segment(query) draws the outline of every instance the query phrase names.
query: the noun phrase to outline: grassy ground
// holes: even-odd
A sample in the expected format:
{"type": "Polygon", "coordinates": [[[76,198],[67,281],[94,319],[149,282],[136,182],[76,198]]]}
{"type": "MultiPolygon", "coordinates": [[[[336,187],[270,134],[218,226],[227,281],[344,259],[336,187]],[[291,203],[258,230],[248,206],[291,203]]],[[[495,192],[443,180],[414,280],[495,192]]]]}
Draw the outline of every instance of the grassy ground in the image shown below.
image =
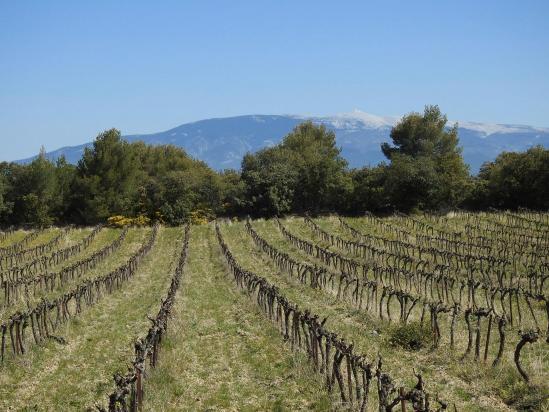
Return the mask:
{"type": "MultiPolygon", "coordinates": [[[[357,310],[338,301],[327,298],[325,292],[313,291],[309,288],[289,279],[287,275],[278,275],[280,280],[274,282],[280,286],[288,284],[288,293],[295,293],[296,301],[310,307],[325,310],[336,309],[342,322],[350,324],[358,323],[357,328],[342,334],[364,342],[364,350],[372,359],[379,351],[386,360],[387,366],[396,372],[395,377],[405,377],[411,365],[423,372],[432,392],[439,392],[443,398],[469,410],[480,409],[506,409],[505,403],[518,407],[521,403],[527,403],[537,399],[547,392],[547,384],[543,381],[547,375],[547,349],[541,344],[524,351],[523,360],[538,388],[530,389],[523,384],[512,362],[512,349],[508,344],[502,367],[495,369],[469,360],[461,361],[463,351],[455,352],[450,351],[446,341],[435,351],[425,349],[419,352],[408,352],[390,345],[389,338],[395,325],[379,319],[376,315],[357,310]],[[355,332],[361,329],[365,331],[357,336],[355,332]],[[298,293],[293,288],[300,288],[298,293]]],[[[298,250],[285,241],[273,221],[256,221],[253,227],[273,245],[288,253],[298,260],[321,265],[319,261],[298,250]]],[[[298,236],[321,244],[299,218],[283,222],[298,236]]],[[[241,223],[227,229],[227,233],[242,231],[241,223]]],[[[269,269],[276,272],[270,261],[263,255],[259,255],[269,269]]],[[[457,343],[464,347],[466,338],[463,334],[457,334],[457,343]]],[[[247,249],[241,241],[233,247],[247,249]]],[[[333,327],[341,329],[341,323],[336,321],[333,327]]],[[[492,352],[497,349],[493,338],[492,343],[492,352]]],[[[242,258],[249,259],[243,251],[242,258]]],[[[254,262],[253,267],[260,267],[254,262]]],[[[395,306],[393,313],[397,313],[395,306]]]]}
{"type": "MultiPolygon", "coordinates": [[[[458,216],[450,218],[443,219],[444,224],[436,223],[432,221],[427,217],[417,219],[445,232],[452,232],[465,233],[465,226],[467,222],[463,217],[458,216]]],[[[346,218],[347,223],[362,232],[395,239],[396,235],[389,233],[383,233],[377,225],[369,223],[366,219],[358,218],[346,218]]],[[[354,240],[350,234],[342,230],[337,218],[335,217],[327,218],[315,220],[318,224],[333,233],[337,232],[340,237],[346,238],[354,240]]],[[[403,218],[389,218],[385,220],[390,222],[393,226],[416,233],[431,236],[438,236],[438,235],[422,231],[416,228],[416,230],[410,228],[403,224],[403,218]]],[[[516,264],[516,271],[513,275],[525,275],[527,271],[525,259],[517,259],[516,264]]],[[[531,247],[527,242],[523,242],[522,252],[532,251],[531,247]]],[[[476,231],[471,234],[476,237],[484,233],[476,231]]],[[[462,234],[461,241],[467,241],[467,237],[462,234]]],[[[466,276],[466,270],[462,269],[462,274],[466,276]]],[[[494,240],[492,236],[488,235],[487,238],[494,240]]],[[[491,277],[493,281],[496,281],[495,277],[491,277]]],[[[452,271],[456,271],[455,266],[452,271]]],[[[548,288],[545,293],[549,292],[548,288]]]]}
{"type": "MultiPolygon", "coordinates": [[[[32,249],[37,246],[45,244],[52,240],[56,237],[61,233],[61,229],[57,228],[52,228],[41,231],[38,236],[27,244],[20,252],[30,249],[32,249]]],[[[29,256],[17,263],[4,262],[3,271],[16,266],[22,266],[30,261],[35,260],[36,256],[29,256]]],[[[37,256],[43,256],[43,252],[37,256]]],[[[63,241],[63,237],[59,242],[60,243],[63,241]]]]}
{"type": "MultiPolygon", "coordinates": [[[[361,263],[367,263],[366,260],[340,249],[336,246],[332,246],[318,238],[310,228],[306,225],[302,219],[289,219],[287,222],[293,233],[298,235],[302,238],[319,245],[325,248],[333,250],[342,255],[361,263]]],[[[331,218],[317,219],[315,222],[328,233],[339,236],[341,238],[354,241],[357,241],[341,228],[336,218],[330,217],[331,218]]],[[[522,323],[513,325],[508,324],[506,329],[514,334],[518,334],[519,330],[535,329],[536,325],[526,308],[526,304],[523,300],[521,304],[524,312],[522,323]]],[[[537,319],[541,320],[546,318],[545,307],[542,302],[536,302],[534,301],[532,305],[537,319]]],[[[374,232],[372,227],[365,225],[363,220],[359,219],[353,219],[353,224],[364,233],[370,233],[374,232]]],[[[490,354],[494,356],[497,352],[497,340],[492,340],[490,354]]],[[[476,292],[481,306],[484,302],[480,292],[476,292]]],[[[457,284],[454,288],[455,297],[459,295],[459,288],[457,284]]],[[[540,375],[541,370],[535,370],[535,375],[540,375]]],[[[515,307],[514,315],[516,320],[517,316],[515,307]]],[[[486,327],[486,322],[483,322],[482,327],[486,327]]],[[[542,378],[549,379],[549,375],[542,378]]],[[[460,323],[461,326],[465,329],[463,323],[460,323]]],[[[395,311],[399,307],[395,305],[395,311]]],[[[534,364],[534,368],[540,365],[534,364]]],[[[414,257],[419,259],[419,255],[414,257]]],[[[541,345],[539,349],[544,349],[541,345]]],[[[301,254],[301,251],[295,250],[301,254]]],[[[465,277],[466,273],[461,275],[465,277]]]]}
{"type": "MultiPolygon", "coordinates": [[[[94,307],[84,309],[83,313],[55,331],[56,335],[61,336],[68,342],[64,346],[52,341],[40,346],[33,346],[28,354],[10,361],[0,371],[0,410],[42,410],[55,411],[92,409],[96,402],[105,403],[108,394],[114,386],[111,375],[116,372],[125,372],[133,354],[133,343],[138,336],[145,333],[150,323],[145,316],[155,313],[159,306],[159,301],[167,289],[182,239],[182,230],[178,228],[161,228],[156,246],[144,260],[135,277],[113,294],[104,296],[94,307]]],[[[106,273],[114,267],[123,264],[135,249],[126,247],[123,252],[109,259],[108,263],[102,265],[102,273],[106,273]]],[[[133,229],[134,243],[138,246],[145,234],[143,229],[133,229]]]]}
{"type": "MultiPolygon", "coordinates": [[[[130,230],[124,242],[118,250],[113,253],[110,257],[97,265],[94,269],[87,272],[82,277],[67,281],[62,287],[57,287],[52,291],[48,291],[38,290],[36,295],[30,293],[28,298],[23,295],[17,300],[15,300],[8,305],[0,305],[0,321],[4,320],[18,310],[23,310],[29,306],[34,306],[43,298],[51,299],[60,295],[73,288],[85,279],[90,279],[100,274],[106,273],[118,266],[117,263],[117,256],[121,254],[125,256],[138,248],[145,235],[144,231],[140,231],[130,230]]],[[[115,240],[120,234],[120,229],[103,229],[96,237],[88,248],[57,265],[54,265],[48,269],[47,273],[56,272],[65,267],[69,267],[74,263],[91,255],[96,251],[115,240]]],[[[63,241],[63,248],[75,243],[82,239],[90,233],[86,230],[79,230],[63,241]]],[[[4,303],[3,295],[0,302],[4,303]]]]}
{"type": "MultiPolygon", "coordinates": [[[[523,352],[522,358],[527,370],[531,371],[532,380],[537,383],[547,382],[549,378],[549,369],[547,362],[549,355],[549,347],[539,344],[531,347],[523,352]]],[[[519,330],[535,329],[536,325],[533,319],[526,310],[526,303],[522,301],[523,316],[521,324],[507,324],[506,328],[508,339],[504,359],[511,365],[514,347],[518,343],[519,330]]],[[[330,249],[330,246],[318,239],[310,228],[306,226],[302,219],[293,219],[287,223],[291,223],[292,230],[301,237],[330,249]]],[[[316,219],[317,224],[327,232],[349,240],[356,240],[343,231],[335,218],[316,219]]],[[[467,343],[467,332],[464,322],[460,321],[456,327],[456,346],[463,354],[467,343]]],[[[538,321],[546,319],[545,307],[543,302],[534,302],[532,306],[538,321]]],[[[372,227],[365,225],[363,219],[354,219],[354,224],[365,233],[371,233],[372,227]]],[[[497,339],[492,339],[489,351],[490,359],[494,358],[497,352],[499,343],[497,339]]],[[[335,247],[331,248],[341,254],[363,263],[366,261],[335,247]]],[[[441,317],[440,321],[442,330],[449,330],[448,318],[441,317]]],[[[483,337],[486,332],[488,322],[484,321],[481,326],[483,337]]],[[[442,345],[449,345],[449,337],[444,335],[442,345]]],[[[456,225],[453,230],[463,230],[462,226],[456,225]]],[[[454,293],[458,296],[458,287],[454,287],[454,293]]],[[[395,302],[394,314],[399,312],[395,302]]],[[[515,310],[515,320],[518,318],[515,310]]],[[[481,297],[478,301],[483,302],[481,297]]]]}
{"type": "Polygon", "coordinates": [[[29,249],[42,244],[46,243],[51,240],[55,237],[60,233],[61,229],[57,228],[49,228],[42,231],[40,231],[37,237],[28,243],[27,243],[23,249],[29,249]]]}
{"type": "MultiPolygon", "coordinates": [[[[265,276],[274,283],[293,301],[306,308],[311,308],[322,317],[329,316],[328,327],[355,343],[360,352],[372,359],[379,353],[385,358],[388,372],[393,372],[394,377],[411,385],[413,382],[412,367],[421,370],[427,380],[430,392],[440,394],[441,398],[456,404],[460,410],[507,410],[503,397],[516,397],[518,391],[525,390],[512,367],[503,367],[496,371],[473,362],[459,362],[459,354],[453,353],[447,348],[442,348],[434,352],[409,352],[399,348],[392,347],[389,343],[389,327],[376,317],[362,311],[358,311],[322,291],[313,290],[282,274],[274,267],[269,259],[254,248],[249,238],[243,237],[244,229],[240,222],[224,228],[229,245],[244,266],[265,276]],[[494,388],[494,381],[498,381],[498,388],[494,388]]],[[[273,244],[298,256],[284,240],[272,222],[255,222],[253,226],[273,244]]]]}
{"type": "Polygon", "coordinates": [[[7,247],[16,243],[22,240],[26,235],[30,233],[30,231],[24,230],[18,230],[8,235],[6,239],[0,241],[0,247],[7,247]]]}
{"type": "MultiPolygon", "coordinates": [[[[328,395],[319,375],[312,370],[303,354],[292,352],[279,333],[248,296],[236,287],[224,264],[212,225],[192,227],[188,261],[156,369],[148,369],[144,383],[146,411],[285,411],[304,410],[325,411],[342,410],[337,399],[328,395]]],[[[9,356],[0,368],[0,410],[93,410],[96,404],[106,406],[108,394],[114,389],[112,374],[125,373],[133,356],[135,339],[145,334],[150,324],[146,315],[154,316],[167,289],[182,245],[183,228],[160,228],[156,245],[143,261],[135,277],[112,295],[105,295],[98,303],[56,330],[54,334],[66,339],[66,346],[50,340],[40,345],[28,345],[32,338],[28,330],[27,355],[16,358],[9,356]]],[[[222,224],[224,237],[239,263],[277,285],[286,297],[303,309],[308,308],[321,317],[328,317],[327,328],[355,344],[355,351],[373,362],[379,354],[383,357],[385,369],[396,381],[396,385],[414,386],[413,368],[425,377],[428,392],[456,405],[458,411],[541,410],[543,397],[548,391],[549,362],[547,344],[528,345],[523,352],[524,364],[534,380],[530,388],[522,382],[512,362],[512,347],[517,341],[516,330],[508,332],[509,342],[502,365],[496,369],[469,359],[461,361],[462,350],[450,351],[446,336],[441,348],[433,351],[426,347],[418,351],[410,351],[391,344],[391,337],[398,323],[380,320],[377,314],[361,311],[327,291],[315,290],[280,272],[269,258],[255,247],[242,222],[222,224]]],[[[105,274],[122,264],[146,239],[151,230],[133,228],[121,248],[83,277],[48,295],[54,297],[88,279],[105,274]]],[[[273,221],[253,221],[254,228],[273,245],[300,261],[320,265],[320,261],[291,246],[284,238],[273,221]]],[[[120,230],[104,229],[86,251],[50,271],[55,271],[89,255],[116,238],[120,230]]],[[[325,246],[299,218],[284,223],[296,235],[325,246]]],[[[332,218],[314,220],[328,232],[350,238],[332,218]]],[[[91,229],[70,231],[58,247],[64,247],[84,237],[91,229]]],[[[375,410],[377,395],[373,381],[370,396],[370,410],[375,410]]],[[[42,243],[54,235],[52,231],[40,235],[35,244],[42,243]]],[[[8,244],[25,235],[22,231],[5,240],[8,244]]],[[[357,219],[355,227],[367,230],[372,228],[357,219]]],[[[458,336],[458,345],[463,344],[462,330],[458,336]]],[[[492,351],[498,345],[493,334],[492,351]]],[[[452,228],[459,229],[459,223],[454,222],[452,228]]],[[[346,253],[330,245],[337,253],[346,253]]]]}
{"type": "MultiPolygon", "coordinates": [[[[79,229],[74,229],[68,230],[65,234],[59,241],[53,250],[50,250],[37,256],[39,257],[45,256],[49,256],[56,251],[62,249],[69,247],[80,242],[85,237],[89,235],[92,229],[90,228],[83,228],[79,229]]],[[[41,232],[39,236],[22,249],[24,250],[33,248],[36,246],[47,243],[58,235],[59,235],[61,229],[56,228],[54,229],[48,229],[41,232]]],[[[18,264],[8,265],[5,267],[4,272],[8,268],[17,266],[21,267],[38,258],[34,256],[32,257],[28,257],[18,264]]],[[[100,232],[97,236],[101,235],[100,232]]]]}
{"type": "Polygon", "coordinates": [[[163,343],[159,367],[151,373],[145,384],[145,410],[164,411],[262,411],[331,410],[330,401],[322,386],[301,355],[292,353],[278,332],[258,310],[255,304],[245,295],[236,289],[223,264],[212,226],[192,227],[188,264],[185,271],[182,286],[178,294],[168,338],[163,343]]]}

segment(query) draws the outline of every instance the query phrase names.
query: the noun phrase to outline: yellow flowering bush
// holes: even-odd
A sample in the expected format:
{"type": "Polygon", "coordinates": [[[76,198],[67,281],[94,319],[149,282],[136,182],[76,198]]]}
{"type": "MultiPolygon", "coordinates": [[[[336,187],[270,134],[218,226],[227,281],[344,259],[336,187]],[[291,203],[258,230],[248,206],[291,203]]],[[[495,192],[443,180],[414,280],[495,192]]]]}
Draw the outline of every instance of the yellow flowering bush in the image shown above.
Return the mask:
{"type": "Polygon", "coordinates": [[[133,217],[128,217],[121,215],[116,215],[108,218],[107,222],[109,226],[114,227],[121,228],[127,226],[145,226],[150,225],[151,219],[146,216],[142,215],[132,218],[133,217]]]}
{"type": "Polygon", "coordinates": [[[191,212],[190,215],[190,220],[191,224],[197,225],[201,225],[206,224],[210,221],[214,219],[215,217],[212,210],[208,208],[204,208],[206,209],[199,209],[191,212]]]}

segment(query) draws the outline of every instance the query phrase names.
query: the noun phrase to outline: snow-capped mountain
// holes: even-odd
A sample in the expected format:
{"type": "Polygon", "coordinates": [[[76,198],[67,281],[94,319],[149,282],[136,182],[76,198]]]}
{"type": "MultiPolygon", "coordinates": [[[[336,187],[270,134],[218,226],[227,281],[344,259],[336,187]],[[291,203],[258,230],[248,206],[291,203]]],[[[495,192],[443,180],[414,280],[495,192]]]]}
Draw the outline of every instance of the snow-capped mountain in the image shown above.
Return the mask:
{"type": "MultiPolygon", "coordinates": [[[[185,124],[163,132],[144,135],[129,135],[124,137],[129,141],[141,140],[149,144],[171,144],[182,147],[192,156],[208,163],[211,167],[219,170],[227,168],[239,169],[242,158],[246,152],[253,152],[265,147],[275,145],[298,124],[307,119],[319,124],[323,124],[336,133],[337,143],[342,149],[342,154],[348,161],[351,168],[377,164],[385,159],[380,149],[381,143],[390,141],[390,131],[400,117],[378,116],[356,110],[350,113],[327,116],[269,115],[251,115],[203,120],[185,124]]],[[[460,142],[465,160],[471,167],[471,171],[476,173],[483,162],[492,160],[503,151],[522,151],[535,145],[549,146],[549,128],[539,128],[528,126],[479,123],[473,122],[458,122],[460,142]]],[[[76,163],[89,143],[84,145],[62,148],[48,153],[48,158],[55,159],[63,154],[71,163],[76,163]]],[[[32,158],[19,161],[29,162],[32,158]]]]}

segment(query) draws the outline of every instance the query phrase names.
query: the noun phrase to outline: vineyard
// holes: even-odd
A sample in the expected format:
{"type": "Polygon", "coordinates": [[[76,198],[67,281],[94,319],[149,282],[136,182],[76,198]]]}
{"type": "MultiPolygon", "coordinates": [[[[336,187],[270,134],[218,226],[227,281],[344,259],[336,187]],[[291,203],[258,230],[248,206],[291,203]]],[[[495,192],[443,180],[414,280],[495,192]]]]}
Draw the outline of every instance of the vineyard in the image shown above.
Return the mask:
{"type": "Polygon", "coordinates": [[[0,233],[0,410],[180,411],[185,410],[443,411],[549,410],[549,214],[522,211],[478,214],[458,212],[442,216],[426,215],[293,217],[264,220],[220,220],[201,225],[134,227],[49,228],[41,230],[6,230],[0,233]]]}

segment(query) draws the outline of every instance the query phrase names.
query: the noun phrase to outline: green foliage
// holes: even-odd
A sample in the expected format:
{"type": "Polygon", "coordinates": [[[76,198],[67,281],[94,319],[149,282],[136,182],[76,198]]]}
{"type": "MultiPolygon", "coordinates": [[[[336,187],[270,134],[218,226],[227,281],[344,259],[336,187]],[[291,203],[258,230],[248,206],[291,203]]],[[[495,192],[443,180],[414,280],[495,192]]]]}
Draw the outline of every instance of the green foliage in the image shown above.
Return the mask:
{"type": "Polygon", "coordinates": [[[499,368],[497,377],[498,383],[498,394],[503,399],[506,404],[519,411],[546,411],[549,407],[549,388],[545,385],[534,385],[526,383],[517,373],[516,369],[509,366],[499,368]]]}
{"type": "Polygon", "coordinates": [[[350,174],[352,179],[353,191],[348,202],[348,212],[354,213],[367,211],[378,212],[386,209],[389,201],[386,194],[384,187],[387,174],[387,166],[383,164],[379,166],[371,168],[365,167],[361,169],[351,171],[350,174]]]}
{"type": "Polygon", "coordinates": [[[335,134],[322,126],[316,126],[311,121],[298,125],[278,146],[262,150],[255,154],[247,154],[242,161],[242,179],[245,184],[245,190],[249,213],[263,215],[278,215],[294,211],[298,212],[343,209],[345,205],[341,201],[349,196],[352,191],[352,180],[346,169],[347,163],[340,155],[340,149],[335,146],[335,134]]]}
{"type": "Polygon", "coordinates": [[[524,153],[502,153],[494,162],[485,164],[477,177],[472,178],[461,156],[456,125],[446,128],[447,119],[437,106],[427,106],[423,114],[412,113],[404,117],[391,131],[393,144],[382,144],[382,150],[390,162],[378,166],[349,170],[337,146],[334,132],[308,121],[299,125],[277,145],[245,156],[242,162],[242,172],[231,170],[220,172],[213,171],[203,162],[191,158],[181,149],[174,146],[151,146],[142,142],[130,143],[123,140],[118,130],[110,129],[98,135],[92,147],[86,150],[77,166],[70,165],[62,157],[55,163],[48,160],[44,151],[29,165],[0,162],[0,226],[28,224],[38,226],[69,223],[92,224],[104,222],[111,216],[143,216],[172,225],[178,225],[194,219],[201,222],[220,215],[229,216],[245,215],[268,216],[308,212],[338,212],[358,214],[368,211],[373,212],[435,210],[463,207],[474,209],[500,208],[511,209],[522,207],[545,210],[549,208],[549,151],[537,146],[524,153]],[[196,212],[208,210],[207,216],[196,217],[196,212]]]}
{"type": "Polygon", "coordinates": [[[190,219],[191,212],[202,207],[211,209],[214,214],[223,213],[224,189],[224,182],[220,175],[211,170],[204,162],[193,160],[181,149],[173,146],[148,146],[138,142],[134,147],[138,152],[143,169],[144,176],[138,188],[140,212],[152,217],[157,212],[161,213],[167,224],[182,224],[190,219]]]}
{"type": "Polygon", "coordinates": [[[53,215],[55,216],[55,220],[59,222],[66,222],[70,221],[70,211],[72,195],[72,187],[76,174],[76,167],[66,162],[65,157],[60,157],[55,164],[55,178],[57,182],[57,190],[56,195],[58,200],[52,210],[53,215]]]}
{"type": "Polygon", "coordinates": [[[100,134],[95,141],[92,148],[87,148],[77,166],[77,176],[74,187],[74,194],[75,208],[80,218],[84,223],[91,224],[105,221],[111,214],[133,214],[137,211],[135,206],[137,202],[137,186],[142,175],[136,151],[125,141],[121,139],[120,132],[114,128],[100,134]]]}
{"type": "Polygon", "coordinates": [[[265,215],[278,215],[286,213],[291,210],[294,193],[297,183],[297,171],[293,168],[289,158],[285,152],[276,147],[260,151],[256,154],[247,154],[242,161],[242,178],[245,184],[246,192],[247,206],[252,214],[265,215]]]}
{"type": "Polygon", "coordinates": [[[53,217],[49,215],[49,206],[41,200],[36,193],[30,193],[20,197],[22,208],[20,212],[23,218],[24,223],[40,227],[44,227],[53,224],[53,217]]]}
{"type": "Polygon", "coordinates": [[[289,134],[284,138],[280,149],[288,151],[291,162],[297,173],[297,188],[293,201],[293,211],[317,211],[338,209],[340,198],[344,198],[352,191],[352,181],[346,172],[347,162],[340,154],[342,150],[336,146],[336,137],[334,131],[328,131],[323,125],[318,126],[309,121],[299,125],[289,134]]]}
{"type": "Polygon", "coordinates": [[[58,222],[64,222],[64,212],[68,204],[69,190],[74,173],[74,167],[67,164],[62,157],[56,166],[46,158],[43,147],[38,157],[27,166],[3,163],[0,168],[0,222],[17,225],[26,224],[37,226],[46,226],[58,222]]]}
{"type": "Polygon", "coordinates": [[[461,150],[458,146],[457,124],[450,129],[446,129],[447,117],[442,114],[437,106],[426,106],[424,114],[412,113],[404,117],[391,131],[391,135],[394,145],[382,144],[382,151],[391,162],[387,170],[385,189],[387,195],[395,209],[409,211],[416,208],[423,209],[432,209],[449,208],[459,206],[467,196],[471,185],[468,169],[461,155],[461,150]]]}
{"type": "Polygon", "coordinates": [[[426,106],[423,115],[415,112],[403,117],[401,121],[391,130],[391,136],[394,146],[391,146],[387,143],[382,144],[381,148],[386,157],[391,160],[394,154],[398,153],[416,158],[425,156],[440,157],[447,156],[453,154],[460,154],[458,147],[459,140],[457,133],[457,123],[450,130],[446,130],[447,117],[441,113],[439,106],[426,106]]]}
{"type": "Polygon", "coordinates": [[[392,205],[396,209],[408,212],[414,209],[434,208],[433,202],[436,196],[436,192],[440,184],[433,160],[427,157],[416,158],[398,153],[394,153],[391,165],[386,170],[384,189],[392,205]]]}
{"type": "Polygon", "coordinates": [[[245,208],[246,203],[245,194],[246,187],[244,182],[239,173],[234,170],[225,170],[219,174],[221,194],[223,201],[220,212],[225,215],[235,215],[241,213],[245,208]]]}
{"type": "Polygon", "coordinates": [[[131,144],[121,139],[119,130],[111,129],[100,134],[95,141],[92,148],[86,149],[82,158],[76,167],[68,164],[62,157],[55,164],[47,160],[44,152],[28,166],[4,163],[0,164],[0,224],[27,224],[44,226],[53,223],[69,223],[94,224],[102,222],[113,216],[143,216],[149,219],[175,225],[188,221],[195,210],[210,210],[213,215],[237,212],[241,208],[243,187],[239,174],[233,171],[221,174],[214,172],[203,162],[192,159],[182,149],[172,146],[152,146],[139,142],[131,144]]]}
{"type": "Polygon", "coordinates": [[[171,146],[150,146],[140,142],[131,144],[122,140],[119,131],[113,129],[100,134],[97,138],[92,149],[87,149],[77,168],[77,177],[74,187],[73,208],[81,221],[89,224],[103,221],[110,215],[124,215],[131,216],[141,214],[153,220],[159,213],[167,224],[182,224],[188,220],[192,211],[203,205],[216,212],[222,212],[223,194],[221,178],[204,163],[190,158],[182,149],[171,146]]]}
{"type": "Polygon", "coordinates": [[[499,155],[494,162],[484,164],[475,180],[475,187],[469,203],[470,207],[480,209],[491,207],[506,209],[516,209],[521,206],[546,211],[549,207],[549,151],[538,145],[522,153],[513,153],[505,152],[499,155]]]}
{"type": "Polygon", "coordinates": [[[390,330],[390,342],[392,345],[401,347],[407,350],[416,351],[427,346],[430,341],[430,330],[426,327],[422,327],[419,322],[413,322],[406,324],[399,324],[390,330]]]}
{"type": "Polygon", "coordinates": [[[2,173],[1,174],[2,169],[0,169],[0,222],[2,222],[3,218],[4,215],[9,213],[11,209],[10,205],[5,198],[5,195],[7,191],[8,187],[6,180],[6,179],[2,173]]]}

